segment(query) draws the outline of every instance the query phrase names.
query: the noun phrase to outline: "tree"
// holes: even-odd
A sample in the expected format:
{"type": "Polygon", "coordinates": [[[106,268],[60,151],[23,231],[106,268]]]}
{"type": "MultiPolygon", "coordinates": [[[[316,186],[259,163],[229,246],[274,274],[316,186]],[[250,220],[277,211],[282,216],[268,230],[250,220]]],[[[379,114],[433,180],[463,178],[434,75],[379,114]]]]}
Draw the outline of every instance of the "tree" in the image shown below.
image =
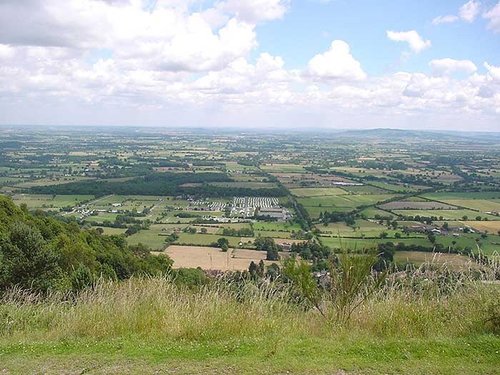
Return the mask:
{"type": "Polygon", "coordinates": [[[261,259],[259,262],[257,269],[257,275],[262,278],[263,276],[264,278],[265,266],[264,261],[261,259]]]}
{"type": "Polygon", "coordinates": [[[266,273],[266,277],[267,277],[272,280],[275,280],[278,276],[280,271],[279,266],[275,263],[271,263],[267,268],[266,273]]]}
{"type": "Polygon", "coordinates": [[[253,260],[250,264],[248,270],[252,278],[256,278],[257,274],[257,270],[258,268],[257,264],[255,264],[253,260]]]}
{"type": "Polygon", "coordinates": [[[91,272],[89,268],[82,264],[80,264],[78,268],[72,273],[70,277],[72,289],[74,292],[82,290],[93,285],[95,278],[91,272]]]}
{"type": "Polygon", "coordinates": [[[2,254],[2,260],[0,272],[0,287],[7,288],[16,285],[26,289],[47,290],[55,285],[55,281],[60,277],[61,269],[59,268],[57,256],[54,252],[45,242],[38,229],[22,222],[18,222],[13,225],[9,237],[1,239],[0,247],[2,254]]]}
{"type": "Polygon", "coordinates": [[[220,247],[223,252],[226,252],[229,248],[229,243],[227,239],[223,237],[222,237],[217,240],[217,246],[220,247]]]}
{"type": "Polygon", "coordinates": [[[271,248],[267,250],[266,259],[272,261],[276,261],[280,259],[280,257],[277,249],[275,248],[271,248]]]}

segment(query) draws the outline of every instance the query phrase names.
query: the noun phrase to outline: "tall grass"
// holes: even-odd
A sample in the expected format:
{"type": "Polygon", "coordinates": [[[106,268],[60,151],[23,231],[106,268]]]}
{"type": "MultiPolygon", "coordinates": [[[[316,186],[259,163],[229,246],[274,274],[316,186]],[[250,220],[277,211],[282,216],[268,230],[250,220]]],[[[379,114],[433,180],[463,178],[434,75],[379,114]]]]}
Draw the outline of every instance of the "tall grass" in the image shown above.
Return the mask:
{"type": "Polygon", "coordinates": [[[20,340],[67,340],[79,338],[102,340],[124,337],[134,337],[151,340],[226,340],[238,338],[255,339],[274,339],[290,337],[322,337],[343,334],[358,334],[382,337],[451,337],[498,332],[492,317],[499,315],[500,285],[463,274],[457,278],[450,278],[446,270],[429,267],[415,271],[390,275],[386,284],[353,311],[350,321],[342,323],[325,319],[318,312],[295,300],[293,292],[289,288],[271,283],[256,284],[250,281],[237,286],[222,279],[195,290],[179,286],[166,278],[133,278],[124,282],[100,281],[94,288],[85,290],[73,297],[56,294],[41,297],[15,288],[5,294],[0,301],[0,333],[4,338],[20,340]]]}

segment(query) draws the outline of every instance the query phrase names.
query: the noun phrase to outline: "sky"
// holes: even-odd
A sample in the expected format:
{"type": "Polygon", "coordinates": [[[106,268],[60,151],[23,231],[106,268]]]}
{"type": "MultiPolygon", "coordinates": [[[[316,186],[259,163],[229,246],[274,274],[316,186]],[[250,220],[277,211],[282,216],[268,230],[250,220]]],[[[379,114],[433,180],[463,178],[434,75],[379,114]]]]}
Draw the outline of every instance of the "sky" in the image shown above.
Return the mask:
{"type": "Polygon", "coordinates": [[[500,131],[500,0],[116,0],[0,0],[0,125],[112,125],[264,129],[346,129],[383,128],[489,131],[500,131]]]}

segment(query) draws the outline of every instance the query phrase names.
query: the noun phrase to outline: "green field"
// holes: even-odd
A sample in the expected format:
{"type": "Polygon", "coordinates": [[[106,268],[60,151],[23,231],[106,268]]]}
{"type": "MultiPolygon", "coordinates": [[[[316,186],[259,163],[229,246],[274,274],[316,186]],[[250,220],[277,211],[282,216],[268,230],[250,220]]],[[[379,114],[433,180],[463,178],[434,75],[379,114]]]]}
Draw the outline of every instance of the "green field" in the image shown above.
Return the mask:
{"type": "Polygon", "coordinates": [[[463,209],[451,210],[436,209],[434,210],[392,210],[393,214],[404,216],[416,216],[433,217],[442,218],[442,220],[453,220],[451,221],[463,220],[464,215],[469,219],[474,219],[478,216],[484,218],[488,218],[488,220],[500,220],[500,217],[495,216],[475,211],[463,209]]]}
{"type": "Polygon", "coordinates": [[[185,233],[179,233],[179,239],[175,242],[176,244],[185,245],[208,246],[213,243],[217,242],[218,239],[222,237],[226,238],[229,242],[229,247],[239,247],[239,242],[247,243],[249,241],[253,241],[253,238],[241,237],[235,237],[225,236],[210,234],[203,234],[199,233],[195,234],[185,233]]]}
{"type": "Polygon", "coordinates": [[[314,197],[335,196],[340,195],[347,194],[347,192],[340,188],[335,187],[331,188],[298,188],[290,189],[290,192],[294,195],[298,197],[314,197]]]}
{"type": "Polygon", "coordinates": [[[288,222],[256,222],[252,224],[254,230],[275,231],[300,231],[301,229],[300,225],[296,223],[291,224],[288,222]]]}
{"type": "Polygon", "coordinates": [[[323,211],[345,211],[366,205],[372,205],[394,197],[394,195],[385,194],[381,195],[346,195],[322,197],[300,198],[296,200],[306,208],[311,216],[316,217],[323,211]]]}
{"type": "Polygon", "coordinates": [[[479,266],[468,257],[456,254],[436,253],[432,253],[412,251],[395,252],[395,261],[399,263],[404,263],[408,262],[418,266],[422,265],[424,263],[428,263],[438,265],[445,265],[451,269],[458,270],[468,269],[470,267],[475,269],[479,266]]]}
{"type": "Polygon", "coordinates": [[[292,173],[303,172],[305,171],[303,166],[302,165],[279,163],[281,164],[275,163],[273,164],[265,164],[260,166],[261,169],[267,172],[276,173],[282,172],[283,173],[292,173]]]}
{"type": "Polygon", "coordinates": [[[495,253],[500,254],[500,236],[496,235],[489,234],[486,238],[482,238],[479,234],[464,234],[459,237],[447,236],[438,236],[435,241],[442,244],[446,247],[457,248],[463,248],[467,247],[475,251],[480,251],[487,255],[490,255],[495,253]]]}
{"type": "Polygon", "coordinates": [[[367,239],[355,238],[321,237],[321,242],[325,245],[330,247],[334,249],[342,249],[346,248],[349,250],[355,250],[374,249],[380,243],[392,242],[397,243],[411,244],[415,244],[429,247],[433,246],[427,238],[404,238],[398,239],[390,238],[382,239],[378,238],[374,239],[367,239]]]}
{"type": "Polygon", "coordinates": [[[56,195],[55,197],[50,195],[22,194],[13,195],[13,199],[16,204],[26,204],[30,209],[39,208],[49,208],[58,209],[64,207],[77,205],[83,201],[87,201],[94,198],[93,196],[85,195],[56,195]]]}

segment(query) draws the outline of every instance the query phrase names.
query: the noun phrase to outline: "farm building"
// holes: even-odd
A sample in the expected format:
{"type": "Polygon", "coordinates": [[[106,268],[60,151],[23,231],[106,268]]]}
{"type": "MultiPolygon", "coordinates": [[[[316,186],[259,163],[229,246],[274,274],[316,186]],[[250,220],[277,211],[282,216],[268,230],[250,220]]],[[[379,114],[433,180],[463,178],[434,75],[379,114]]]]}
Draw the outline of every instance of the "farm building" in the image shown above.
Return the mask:
{"type": "Polygon", "coordinates": [[[280,208],[261,208],[259,211],[259,216],[264,216],[279,220],[285,221],[289,219],[290,219],[290,215],[288,211],[286,209],[280,208]]]}

